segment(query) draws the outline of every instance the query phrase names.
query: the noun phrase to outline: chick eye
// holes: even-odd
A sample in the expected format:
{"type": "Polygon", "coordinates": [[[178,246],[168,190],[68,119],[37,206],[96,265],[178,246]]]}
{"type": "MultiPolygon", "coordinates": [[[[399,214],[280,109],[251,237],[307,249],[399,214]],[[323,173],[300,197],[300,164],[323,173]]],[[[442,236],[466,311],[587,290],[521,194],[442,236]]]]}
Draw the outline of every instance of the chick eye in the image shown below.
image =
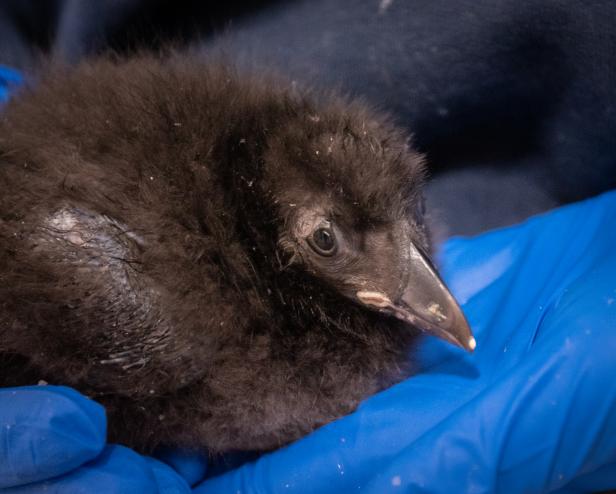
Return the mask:
{"type": "Polygon", "coordinates": [[[337,244],[333,230],[330,228],[322,227],[315,230],[312,235],[309,242],[312,248],[319,254],[325,256],[330,256],[335,253],[337,244]]]}

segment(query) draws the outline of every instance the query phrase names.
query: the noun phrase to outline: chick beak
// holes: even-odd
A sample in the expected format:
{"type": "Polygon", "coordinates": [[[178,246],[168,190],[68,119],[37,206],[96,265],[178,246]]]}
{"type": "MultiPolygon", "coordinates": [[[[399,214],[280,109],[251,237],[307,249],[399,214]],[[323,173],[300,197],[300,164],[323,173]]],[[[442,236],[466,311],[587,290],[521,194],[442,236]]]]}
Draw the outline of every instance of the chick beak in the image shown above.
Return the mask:
{"type": "Polygon", "coordinates": [[[392,302],[387,295],[378,291],[360,291],[356,294],[358,299],[364,304],[400,319],[427,333],[445,340],[471,352],[475,349],[476,343],[467,321],[458,304],[438,274],[427,256],[419,249],[411,243],[410,250],[410,261],[408,281],[399,298],[392,302]]]}

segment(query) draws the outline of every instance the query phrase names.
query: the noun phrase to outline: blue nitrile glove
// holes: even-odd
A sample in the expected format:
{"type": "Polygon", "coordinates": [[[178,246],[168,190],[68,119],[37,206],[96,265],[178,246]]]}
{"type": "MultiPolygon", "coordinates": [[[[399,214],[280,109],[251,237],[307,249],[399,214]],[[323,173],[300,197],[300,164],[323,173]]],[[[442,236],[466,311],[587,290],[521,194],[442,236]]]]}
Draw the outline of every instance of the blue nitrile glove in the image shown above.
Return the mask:
{"type": "Polygon", "coordinates": [[[194,456],[165,453],[164,457],[176,470],[166,464],[149,457],[142,456],[125,447],[105,444],[106,434],[106,421],[103,408],[70,388],[51,386],[33,386],[0,389],[0,492],[4,494],[66,493],[145,494],[181,494],[190,492],[189,485],[204,476],[204,463],[194,456]]]}
{"type": "Polygon", "coordinates": [[[616,488],[616,191],[530,220],[523,224],[470,239],[454,239],[445,244],[441,259],[445,278],[461,303],[477,338],[477,350],[471,355],[433,338],[426,338],[417,352],[421,373],[365,401],[356,413],[323,427],[306,438],[243,467],[207,481],[195,489],[197,494],[348,493],[488,493],[591,492],[616,488]]]}
{"type": "Polygon", "coordinates": [[[23,78],[20,72],[13,69],[4,65],[0,65],[0,104],[8,100],[10,94],[15,88],[23,83],[23,78]]]}

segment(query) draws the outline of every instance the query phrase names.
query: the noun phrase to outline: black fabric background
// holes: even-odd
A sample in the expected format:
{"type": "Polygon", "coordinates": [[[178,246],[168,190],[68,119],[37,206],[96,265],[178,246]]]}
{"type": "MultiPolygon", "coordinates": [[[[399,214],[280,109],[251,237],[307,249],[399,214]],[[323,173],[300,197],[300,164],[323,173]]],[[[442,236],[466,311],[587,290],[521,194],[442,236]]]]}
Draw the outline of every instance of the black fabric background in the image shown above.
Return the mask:
{"type": "Polygon", "coordinates": [[[223,52],[233,63],[252,68],[272,68],[304,84],[332,87],[362,98],[394,114],[398,122],[414,132],[417,147],[428,154],[433,180],[428,189],[428,200],[438,239],[453,234],[468,234],[521,220],[528,215],[616,187],[616,18],[616,3],[608,1],[486,0],[306,0],[239,2],[143,0],[60,0],[46,1],[5,0],[0,6],[0,63],[30,71],[41,51],[74,62],[87,55],[110,47],[125,52],[144,47],[156,49],[170,40],[186,44],[205,54],[223,52]]]}

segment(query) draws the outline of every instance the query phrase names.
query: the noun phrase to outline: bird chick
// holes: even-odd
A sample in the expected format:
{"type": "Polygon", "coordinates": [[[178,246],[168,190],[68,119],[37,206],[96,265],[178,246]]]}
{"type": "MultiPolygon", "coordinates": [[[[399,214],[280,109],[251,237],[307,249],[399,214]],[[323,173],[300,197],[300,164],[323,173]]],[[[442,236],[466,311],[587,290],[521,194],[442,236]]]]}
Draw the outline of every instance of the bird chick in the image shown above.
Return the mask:
{"type": "Polygon", "coordinates": [[[162,58],[142,55],[127,59],[106,58],[84,63],[74,69],[52,68],[4,108],[0,130],[0,357],[4,385],[32,384],[39,380],[72,386],[107,406],[111,439],[147,452],[162,444],[220,451],[270,450],[298,438],[317,427],[352,411],[362,399],[410,374],[409,350],[422,329],[471,350],[475,344],[463,315],[428,260],[429,240],[424,224],[422,190],[424,171],[423,158],[410,148],[408,137],[381,115],[356,102],[298,92],[293,86],[254,76],[239,77],[231,69],[179,54],[162,58]]]}

